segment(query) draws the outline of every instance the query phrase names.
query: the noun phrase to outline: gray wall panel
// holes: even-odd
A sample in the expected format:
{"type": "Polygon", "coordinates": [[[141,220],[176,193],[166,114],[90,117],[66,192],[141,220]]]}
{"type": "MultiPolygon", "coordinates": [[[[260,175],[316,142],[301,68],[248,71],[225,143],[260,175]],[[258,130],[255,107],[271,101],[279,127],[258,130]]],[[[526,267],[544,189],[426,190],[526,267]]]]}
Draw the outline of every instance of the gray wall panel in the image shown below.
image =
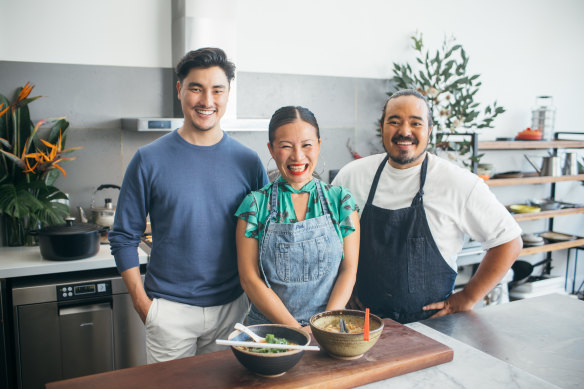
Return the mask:
{"type": "MultiPolygon", "coordinates": [[[[0,94],[10,94],[28,81],[36,85],[32,95],[47,96],[32,103],[30,107],[33,120],[66,115],[71,124],[67,146],[84,146],[75,153],[77,160],[63,164],[69,176],[60,178],[56,184],[63,191],[70,194],[72,214],[78,216],[77,207],[89,208],[93,193],[100,184],[121,184],[126,167],[137,149],[164,134],[160,132],[145,132],[139,133],[121,130],[121,118],[140,116],[167,117],[172,115],[173,102],[175,98],[173,72],[171,68],[141,68],[0,61],[0,94]]],[[[284,105],[302,105],[312,109],[319,122],[323,142],[317,171],[327,181],[329,169],[338,169],[352,159],[346,145],[348,140],[357,142],[359,152],[367,156],[379,140],[375,137],[374,125],[385,96],[385,81],[370,79],[239,72],[237,76],[238,116],[242,118],[269,118],[276,109],[284,105]]],[[[266,146],[268,139],[267,132],[230,132],[231,136],[258,152],[267,169],[276,169],[266,146]]],[[[107,195],[117,202],[117,192],[109,190],[96,195],[96,201],[99,206],[107,195]]]]}
{"type": "Polygon", "coordinates": [[[289,105],[300,105],[310,109],[316,116],[320,127],[324,128],[335,127],[354,127],[355,119],[355,109],[356,79],[339,77],[311,76],[279,74],[249,73],[239,73],[237,77],[238,93],[237,107],[239,116],[252,118],[258,115],[269,118],[277,108],[289,105]]]}
{"type": "Polygon", "coordinates": [[[31,113],[33,120],[66,115],[73,128],[120,128],[121,117],[146,116],[171,116],[173,93],[172,80],[173,74],[171,69],[58,64],[0,61],[0,94],[12,94],[15,89],[29,81],[36,85],[31,96],[45,96],[31,104],[31,113]]]}

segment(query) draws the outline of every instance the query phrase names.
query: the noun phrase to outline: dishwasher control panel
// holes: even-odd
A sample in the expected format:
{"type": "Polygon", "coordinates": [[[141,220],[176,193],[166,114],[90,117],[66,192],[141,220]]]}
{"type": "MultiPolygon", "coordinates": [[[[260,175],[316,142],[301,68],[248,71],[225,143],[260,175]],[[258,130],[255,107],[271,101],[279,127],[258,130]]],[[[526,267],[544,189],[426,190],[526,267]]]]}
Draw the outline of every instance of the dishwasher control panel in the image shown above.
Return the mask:
{"type": "Polygon", "coordinates": [[[104,296],[108,296],[112,294],[111,280],[103,280],[101,281],[58,285],[56,286],[57,294],[57,301],[64,301],[104,296]]]}

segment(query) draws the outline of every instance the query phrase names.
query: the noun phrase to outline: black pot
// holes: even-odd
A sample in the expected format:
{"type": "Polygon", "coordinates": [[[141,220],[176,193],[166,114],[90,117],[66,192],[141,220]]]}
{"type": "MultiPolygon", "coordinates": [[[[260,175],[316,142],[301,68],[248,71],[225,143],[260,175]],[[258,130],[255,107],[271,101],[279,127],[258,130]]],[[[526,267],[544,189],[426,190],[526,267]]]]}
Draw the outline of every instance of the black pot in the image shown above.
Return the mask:
{"type": "Polygon", "coordinates": [[[74,260],[86,258],[96,255],[99,251],[100,247],[100,234],[108,229],[94,224],[84,223],[75,223],[73,218],[66,218],[66,224],[46,227],[38,231],[30,232],[34,235],[38,235],[41,254],[44,259],[60,261],[74,260]]]}

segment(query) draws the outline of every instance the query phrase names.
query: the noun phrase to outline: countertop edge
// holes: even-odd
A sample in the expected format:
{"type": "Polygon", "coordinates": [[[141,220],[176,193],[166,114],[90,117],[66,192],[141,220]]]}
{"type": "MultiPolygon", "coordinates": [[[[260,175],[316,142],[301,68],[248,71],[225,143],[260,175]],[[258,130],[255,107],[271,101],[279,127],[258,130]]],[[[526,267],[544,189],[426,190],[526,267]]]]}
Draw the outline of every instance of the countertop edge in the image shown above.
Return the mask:
{"type": "MultiPolygon", "coordinates": [[[[111,268],[115,268],[116,264],[114,258],[111,254],[109,245],[100,245],[100,251],[95,256],[83,259],[67,261],[53,261],[42,259],[38,247],[10,248],[0,248],[0,279],[5,279],[41,275],[111,268]]],[[[139,264],[146,264],[149,257],[147,253],[139,247],[138,250],[139,264]]]]}

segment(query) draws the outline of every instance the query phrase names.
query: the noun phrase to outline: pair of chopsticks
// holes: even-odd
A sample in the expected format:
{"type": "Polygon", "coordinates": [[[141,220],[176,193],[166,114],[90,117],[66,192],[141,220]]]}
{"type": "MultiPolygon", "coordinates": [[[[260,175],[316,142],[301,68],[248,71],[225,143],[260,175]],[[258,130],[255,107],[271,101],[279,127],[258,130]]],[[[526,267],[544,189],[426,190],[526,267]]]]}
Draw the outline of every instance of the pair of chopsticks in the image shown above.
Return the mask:
{"type": "Polygon", "coordinates": [[[282,344],[262,343],[246,341],[233,341],[229,340],[217,339],[215,344],[230,346],[236,346],[256,348],[288,349],[300,350],[313,351],[320,351],[320,347],[316,346],[288,345],[282,344]]]}

